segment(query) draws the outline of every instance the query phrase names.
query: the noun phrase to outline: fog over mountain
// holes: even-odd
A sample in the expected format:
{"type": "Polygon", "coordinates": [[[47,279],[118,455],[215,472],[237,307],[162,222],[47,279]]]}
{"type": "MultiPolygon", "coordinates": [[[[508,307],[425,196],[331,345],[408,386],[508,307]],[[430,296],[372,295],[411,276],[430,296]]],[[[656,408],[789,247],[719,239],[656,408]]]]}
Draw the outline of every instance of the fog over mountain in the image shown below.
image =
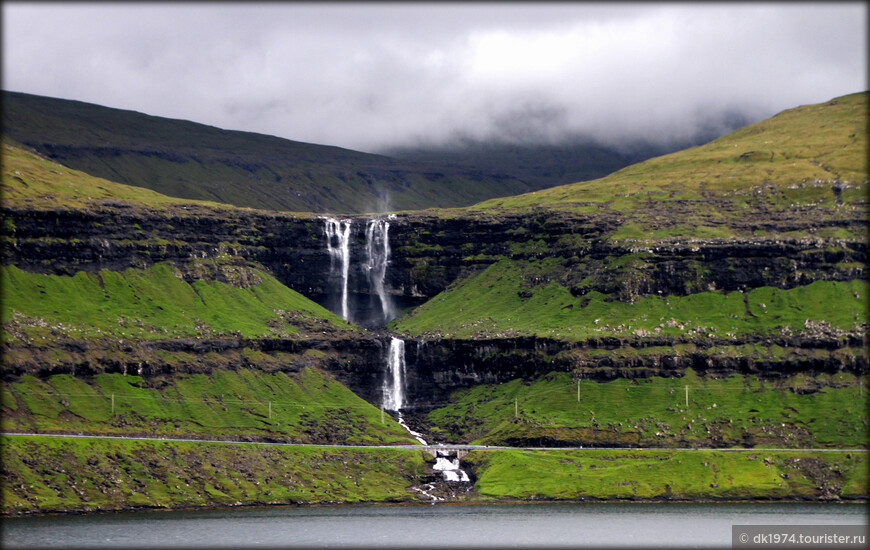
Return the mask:
{"type": "Polygon", "coordinates": [[[660,144],[683,143],[718,134],[800,104],[812,103],[866,88],[866,3],[613,3],[196,3],[38,3],[3,2],[3,89],[77,100],[298,140],[372,151],[484,141],[511,144],[557,144],[592,138],[606,145],[623,145],[651,139],[660,144]]]}

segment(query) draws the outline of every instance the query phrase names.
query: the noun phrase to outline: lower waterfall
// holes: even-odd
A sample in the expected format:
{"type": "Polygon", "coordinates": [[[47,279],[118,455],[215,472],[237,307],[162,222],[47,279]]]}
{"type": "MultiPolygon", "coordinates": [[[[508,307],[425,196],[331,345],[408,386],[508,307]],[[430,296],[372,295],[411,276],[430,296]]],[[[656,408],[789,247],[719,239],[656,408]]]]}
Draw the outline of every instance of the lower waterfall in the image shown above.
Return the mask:
{"type": "Polygon", "coordinates": [[[404,350],[404,341],[397,338],[391,338],[387,364],[387,375],[385,378],[383,389],[384,393],[383,405],[386,410],[400,411],[404,404],[405,351],[404,350]]]}
{"type": "MultiPolygon", "coordinates": [[[[383,403],[384,409],[397,412],[397,420],[421,445],[428,446],[427,442],[420,433],[413,430],[404,420],[401,411],[405,403],[405,377],[406,373],[405,344],[403,340],[393,337],[390,344],[387,362],[387,371],[384,382],[383,389],[384,394],[383,403]]],[[[437,450],[434,470],[441,471],[445,481],[470,482],[468,475],[460,467],[459,459],[450,457],[449,453],[437,450]]]]}

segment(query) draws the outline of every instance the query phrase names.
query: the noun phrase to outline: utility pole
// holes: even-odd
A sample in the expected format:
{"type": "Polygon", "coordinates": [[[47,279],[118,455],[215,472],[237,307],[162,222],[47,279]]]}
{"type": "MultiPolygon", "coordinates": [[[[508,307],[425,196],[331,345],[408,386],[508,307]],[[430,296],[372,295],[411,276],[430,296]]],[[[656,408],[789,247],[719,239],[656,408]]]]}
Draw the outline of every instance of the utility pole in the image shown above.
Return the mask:
{"type": "Polygon", "coordinates": [[[578,404],[580,401],[580,380],[578,377],[577,384],[577,398],[578,404]]]}
{"type": "Polygon", "coordinates": [[[686,406],[688,409],[689,403],[689,387],[687,386],[685,386],[685,400],[686,406]]]}

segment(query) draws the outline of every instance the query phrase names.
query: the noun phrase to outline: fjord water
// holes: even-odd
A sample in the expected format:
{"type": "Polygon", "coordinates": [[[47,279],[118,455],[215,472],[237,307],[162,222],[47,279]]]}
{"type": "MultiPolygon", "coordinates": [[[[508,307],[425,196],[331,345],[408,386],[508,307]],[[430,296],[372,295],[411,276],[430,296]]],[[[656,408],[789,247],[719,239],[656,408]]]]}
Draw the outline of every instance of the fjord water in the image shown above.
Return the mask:
{"type": "Polygon", "coordinates": [[[291,547],[511,547],[606,546],[629,547],[731,547],[731,526],[753,524],[778,525],[867,525],[866,504],[802,503],[545,503],[498,505],[363,505],[253,508],[187,511],[141,512],[11,518],[3,520],[2,548],[57,548],[110,547],[114,548],[291,547]]]}

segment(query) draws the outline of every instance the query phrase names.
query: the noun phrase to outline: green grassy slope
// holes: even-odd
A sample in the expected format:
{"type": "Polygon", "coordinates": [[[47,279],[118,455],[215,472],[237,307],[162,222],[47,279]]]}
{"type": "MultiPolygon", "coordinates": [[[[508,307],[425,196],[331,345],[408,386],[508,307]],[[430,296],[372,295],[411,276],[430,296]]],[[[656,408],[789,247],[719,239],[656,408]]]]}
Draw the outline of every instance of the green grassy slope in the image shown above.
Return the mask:
{"type": "Polygon", "coordinates": [[[93,511],[140,507],[229,506],[243,504],[286,504],[396,501],[413,499],[415,494],[409,487],[420,480],[426,468],[421,451],[372,449],[362,450],[251,445],[226,443],[101,440],[71,438],[2,436],[3,467],[3,512],[9,514],[59,510],[93,511]]]}
{"type": "Polygon", "coordinates": [[[331,376],[314,367],[305,367],[297,372],[265,372],[265,364],[275,359],[247,350],[248,368],[212,371],[208,374],[185,374],[161,375],[144,378],[135,374],[105,373],[90,377],[61,374],[42,379],[27,375],[4,385],[2,390],[3,416],[1,422],[4,431],[21,432],[111,434],[229,439],[262,439],[296,443],[375,444],[405,444],[414,443],[406,431],[388,415],[381,416],[379,409],[358,397],[331,376]]]}
{"type": "Polygon", "coordinates": [[[522,442],[545,445],[689,447],[866,448],[868,435],[867,396],[867,378],[848,374],[826,375],[796,375],[772,381],[736,374],[727,377],[699,376],[689,368],[682,378],[617,379],[607,382],[578,380],[568,373],[552,373],[533,380],[517,380],[497,385],[481,385],[456,392],[453,404],[431,411],[428,419],[440,429],[432,431],[447,440],[496,445],[513,445],[522,442]]]}
{"type": "Polygon", "coordinates": [[[541,206],[574,209],[589,205],[602,206],[618,212],[642,211],[650,200],[663,210],[681,200],[726,199],[736,205],[764,204],[774,208],[800,204],[820,204],[829,208],[848,206],[866,199],[862,186],[868,179],[867,138],[867,91],[837,98],[825,103],[794,108],[761,122],[747,126],[704,145],[638,163],[601,179],[561,186],[520,196],[492,200],[476,205],[473,209],[491,211],[521,209],[541,206]],[[840,191],[832,190],[834,181],[840,182],[840,191]]]}
{"type": "Polygon", "coordinates": [[[123,272],[101,271],[97,273],[78,272],[74,277],[26,273],[12,265],[0,268],[2,287],[2,320],[4,324],[4,337],[32,345],[50,344],[60,337],[87,339],[120,338],[140,340],[229,335],[245,337],[304,338],[306,330],[353,331],[358,330],[327,310],[281,284],[267,273],[251,269],[250,273],[259,283],[243,289],[226,283],[197,280],[189,284],[180,278],[171,264],[161,263],[146,270],[128,268],[123,272]]]}
{"type": "Polygon", "coordinates": [[[186,200],[166,196],[146,188],[122,184],[96,177],[64,166],[25,149],[6,142],[4,137],[2,157],[2,195],[4,207],[41,209],[59,207],[82,209],[98,205],[107,201],[124,203],[163,209],[175,205],[201,205],[216,209],[227,209],[226,205],[214,202],[186,200]]]}
{"type": "Polygon", "coordinates": [[[531,190],[530,186],[516,178],[488,175],[473,171],[404,163],[388,157],[328,146],[296,142],[266,135],[220,129],[188,121],[168,119],[79,102],[4,91],[3,96],[3,136],[33,148],[64,165],[107,180],[148,188],[173,197],[214,201],[269,210],[355,213],[471,204],[490,197],[510,195],[531,190]]]}
{"type": "Polygon", "coordinates": [[[170,264],[162,263],[145,270],[79,272],[73,277],[27,273],[13,266],[1,266],[4,368],[24,372],[83,372],[78,377],[65,374],[37,378],[28,374],[7,383],[3,389],[3,429],[26,431],[194,435],[214,437],[275,437],[303,442],[385,443],[414,441],[388,416],[382,421],[379,410],[315,367],[329,359],[330,350],[259,352],[255,341],[264,338],[295,341],[360,336],[360,330],[257,270],[250,270],[255,284],[244,289],[220,282],[183,281],[170,264]],[[158,370],[145,378],[137,375],[143,364],[158,370]],[[173,374],[159,374],[164,364],[173,374]],[[222,338],[231,343],[221,347],[222,338]]]}
{"type": "Polygon", "coordinates": [[[559,262],[550,260],[530,262],[503,259],[480,273],[459,281],[450,288],[391,324],[391,328],[407,334],[467,338],[482,338],[507,335],[537,335],[569,340],[579,340],[604,336],[634,337],[695,334],[737,340],[748,335],[779,335],[785,331],[798,333],[817,323],[824,323],[837,329],[854,330],[869,322],[865,305],[868,293],[867,282],[861,279],[845,282],[819,281],[787,290],[769,287],[756,288],[746,292],[705,291],[685,296],[644,296],[631,303],[616,300],[596,290],[581,296],[573,296],[567,287],[558,281],[562,269],[559,262]],[[530,285],[529,280],[549,281],[530,285]]]}
{"type": "MultiPolygon", "coordinates": [[[[576,401],[577,380],[587,373],[623,377],[628,372],[684,372],[687,365],[700,361],[712,368],[784,373],[813,364],[851,365],[852,373],[868,363],[866,349],[853,344],[824,348],[811,344],[816,338],[860,340],[866,331],[868,286],[860,263],[836,262],[845,249],[861,251],[866,234],[867,132],[867,92],[790,110],[705,145],[633,165],[605,178],[487,202],[465,209],[466,215],[493,216],[529,212],[558,221],[574,215],[594,224],[607,219],[615,229],[596,243],[577,237],[575,246],[550,243],[530,230],[507,236],[509,255],[485,258],[493,263],[481,271],[471,269],[442,293],[391,323],[390,329],[416,337],[479,339],[534,336],[579,343],[577,348],[540,359],[570,372],[496,386],[481,386],[455,394],[453,402],[428,416],[444,438],[487,443],[534,442],[660,446],[698,445],[865,446],[866,435],[865,390],[857,381],[838,382],[825,375],[788,380],[774,390],[752,377],[696,379],[689,368],[685,378],[620,379],[607,383],[582,380],[580,402],[576,401]],[[787,242],[807,258],[818,257],[812,276],[798,269],[789,276],[812,281],[804,284],[770,279],[770,285],[736,291],[715,290],[706,274],[713,269],[745,270],[748,279],[766,280],[754,271],[768,269],[760,262],[742,262],[739,241],[759,246],[787,242]],[[687,383],[698,401],[688,410],[680,398],[687,383]],[[670,272],[683,285],[659,280],[670,272]],[[613,344],[595,345],[606,337],[613,344]]],[[[789,262],[803,259],[783,255],[770,262],[789,262]]]]}
{"type": "MultiPolygon", "coordinates": [[[[568,210],[576,215],[615,220],[605,242],[632,246],[604,259],[586,256],[588,248],[602,245],[576,238],[577,243],[552,250],[533,233],[506,235],[512,255],[530,255],[545,259],[525,260],[490,257],[495,263],[458,281],[441,294],[395,321],[390,328],[407,334],[472,338],[534,334],[572,341],[605,336],[640,338],[656,336],[711,337],[736,341],[748,335],[779,335],[826,329],[858,331],[867,324],[867,285],[861,274],[861,265],[831,261],[827,273],[844,272],[833,279],[856,278],[850,282],[819,281],[786,290],[766,286],[741,292],[712,291],[704,281],[704,271],[712,269],[701,257],[681,256],[679,265],[672,265],[687,282],[680,295],[646,295],[632,290],[654,282],[656,243],[697,240],[726,243],[736,235],[762,244],[779,242],[814,243],[826,257],[835,258],[846,242],[858,251],[866,236],[867,126],[867,92],[838,98],[824,104],[795,108],[702,146],[634,165],[602,179],[559,187],[521,196],[489,201],[465,210],[468,215],[494,215],[527,211],[568,210]],[[694,270],[697,277],[683,277],[694,270]]],[[[740,269],[759,269],[755,264],[740,269]]]]}

